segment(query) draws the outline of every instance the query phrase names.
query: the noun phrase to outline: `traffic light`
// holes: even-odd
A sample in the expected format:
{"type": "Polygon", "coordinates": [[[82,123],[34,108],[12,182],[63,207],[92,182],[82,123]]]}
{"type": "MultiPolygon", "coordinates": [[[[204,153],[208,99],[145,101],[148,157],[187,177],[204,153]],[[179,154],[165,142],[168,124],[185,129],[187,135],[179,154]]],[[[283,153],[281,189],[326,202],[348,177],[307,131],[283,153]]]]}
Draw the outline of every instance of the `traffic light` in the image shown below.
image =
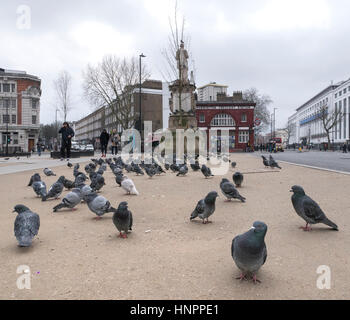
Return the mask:
{"type": "Polygon", "coordinates": [[[7,139],[8,144],[9,143],[11,142],[11,138],[9,136],[7,139]]]}

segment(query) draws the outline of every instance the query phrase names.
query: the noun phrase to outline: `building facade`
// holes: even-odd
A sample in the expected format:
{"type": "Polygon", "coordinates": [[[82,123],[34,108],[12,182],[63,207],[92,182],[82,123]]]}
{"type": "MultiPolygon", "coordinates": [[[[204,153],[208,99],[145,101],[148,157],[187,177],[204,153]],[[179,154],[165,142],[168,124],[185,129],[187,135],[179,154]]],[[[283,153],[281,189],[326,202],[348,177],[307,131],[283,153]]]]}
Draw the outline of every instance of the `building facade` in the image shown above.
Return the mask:
{"type": "Polygon", "coordinates": [[[294,128],[293,133],[290,138],[290,144],[304,144],[302,145],[312,144],[318,147],[329,142],[323,126],[322,121],[318,115],[320,107],[326,106],[330,114],[336,111],[341,111],[341,116],[338,122],[331,130],[330,135],[331,143],[336,146],[344,143],[348,143],[350,139],[350,115],[349,111],[350,99],[350,79],[329,86],[313,97],[297,109],[295,114],[288,118],[288,123],[294,128]]]}
{"type": "Polygon", "coordinates": [[[4,70],[0,68],[0,129],[1,133],[0,138],[0,144],[1,152],[6,152],[7,147],[9,153],[20,152],[30,152],[35,146],[39,137],[40,121],[40,108],[41,86],[41,81],[37,76],[30,75],[23,71],[4,70]]]}
{"type": "Polygon", "coordinates": [[[198,101],[217,101],[217,94],[227,94],[227,90],[228,86],[216,84],[216,82],[212,82],[197,89],[198,95],[198,101]]]}
{"type": "Polygon", "coordinates": [[[221,138],[221,130],[229,130],[229,141],[227,141],[229,148],[229,152],[241,151],[246,149],[247,145],[254,146],[254,111],[256,104],[251,101],[244,100],[242,96],[242,92],[234,92],[232,96],[228,96],[224,93],[219,93],[214,101],[197,101],[196,106],[196,111],[197,125],[200,130],[206,130],[208,139],[208,150],[210,150],[210,143],[209,139],[212,139],[212,145],[217,138],[218,142],[218,149],[220,149],[220,144],[225,143],[221,138]],[[217,130],[217,136],[209,137],[209,130],[217,130]]]}
{"type": "MultiPolygon", "coordinates": [[[[163,99],[163,93],[167,86],[160,81],[156,80],[147,80],[142,84],[141,93],[141,111],[142,123],[145,121],[152,121],[152,130],[155,131],[163,128],[163,112],[169,112],[169,105],[165,103],[167,99],[163,99]]],[[[100,135],[103,129],[105,129],[110,133],[115,128],[120,135],[123,130],[122,126],[120,124],[116,124],[116,118],[110,107],[102,107],[82,119],[75,122],[76,132],[76,141],[83,143],[92,143],[97,142],[98,145],[100,135]]],[[[132,95],[131,117],[139,115],[140,98],[139,100],[140,94],[139,88],[135,88],[132,95]]],[[[135,127],[137,128],[137,123],[135,127]]]]}

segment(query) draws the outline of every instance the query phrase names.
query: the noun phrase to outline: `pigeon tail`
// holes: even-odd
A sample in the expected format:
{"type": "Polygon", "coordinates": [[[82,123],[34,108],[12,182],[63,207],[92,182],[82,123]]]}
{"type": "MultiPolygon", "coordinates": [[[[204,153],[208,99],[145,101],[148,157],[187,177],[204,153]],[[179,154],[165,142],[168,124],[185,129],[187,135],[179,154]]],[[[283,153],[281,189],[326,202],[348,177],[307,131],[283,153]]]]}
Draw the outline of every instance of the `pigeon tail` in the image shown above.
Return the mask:
{"type": "Polygon", "coordinates": [[[339,231],[338,228],[338,226],[327,218],[325,218],[322,222],[327,225],[334,229],[334,230],[339,231]]]}
{"type": "Polygon", "coordinates": [[[22,236],[20,240],[19,238],[18,245],[21,247],[30,247],[32,243],[32,238],[29,236],[24,236],[23,238],[22,236]]]}

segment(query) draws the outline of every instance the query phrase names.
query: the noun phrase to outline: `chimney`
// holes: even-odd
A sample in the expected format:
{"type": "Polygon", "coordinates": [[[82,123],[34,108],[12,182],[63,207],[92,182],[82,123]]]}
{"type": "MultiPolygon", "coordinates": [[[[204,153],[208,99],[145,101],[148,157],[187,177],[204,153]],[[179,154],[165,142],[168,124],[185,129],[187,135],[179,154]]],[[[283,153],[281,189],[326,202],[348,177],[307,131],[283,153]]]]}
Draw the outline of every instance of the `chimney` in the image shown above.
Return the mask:
{"type": "Polygon", "coordinates": [[[242,91],[234,91],[233,94],[232,99],[235,101],[243,100],[243,98],[242,91]]]}

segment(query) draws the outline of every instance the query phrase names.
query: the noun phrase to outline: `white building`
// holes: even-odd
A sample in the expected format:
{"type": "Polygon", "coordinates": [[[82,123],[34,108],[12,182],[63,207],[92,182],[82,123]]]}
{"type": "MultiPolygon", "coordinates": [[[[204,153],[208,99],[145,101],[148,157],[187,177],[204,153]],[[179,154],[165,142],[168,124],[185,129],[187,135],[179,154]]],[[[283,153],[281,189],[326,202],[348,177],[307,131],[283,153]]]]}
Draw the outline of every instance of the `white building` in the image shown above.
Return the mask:
{"type": "Polygon", "coordinates": [[[227,95],[227,87],[229,86],[216,84],[216,82],[213,82],[198,88],[198,101],[217,101],[217,95],[218,93],[227,95]]]}
{"type": "Polygon", "coordinates": [[[291,135],[290,144],[294,143],[298,144],[302,143],[307,144],[311,143],[315,145],[319,145],[323,143],[327,143],[327,136],[323,128],[322,120],[317,117],[319,110],[319,108],[325,105],[328,106],[329,113],[330,112],[341,109],[343,116],[339,122],[331,131],[331,143],[338,145],[342,144],[350,139],[349,115],[350,95],[350,79],[329,86],[313,97],[297,109],[295,114],[288,118],[288,122],[295,125],[295,131],[293,135],[291,135]]]}

